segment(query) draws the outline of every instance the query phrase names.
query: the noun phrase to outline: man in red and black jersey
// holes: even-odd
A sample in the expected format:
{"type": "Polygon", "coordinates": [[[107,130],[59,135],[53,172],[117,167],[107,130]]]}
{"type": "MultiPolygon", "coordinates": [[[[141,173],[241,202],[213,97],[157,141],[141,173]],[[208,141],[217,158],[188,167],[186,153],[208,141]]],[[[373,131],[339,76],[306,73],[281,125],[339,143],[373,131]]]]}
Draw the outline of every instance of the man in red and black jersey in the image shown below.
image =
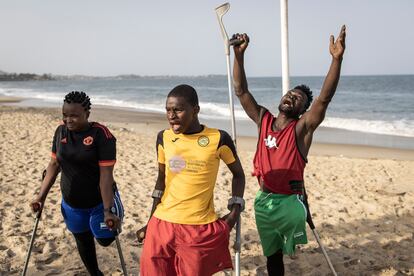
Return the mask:
{"type": "Polygon", "coordinates": [[[244,54],[249,42],[249,37],[245,34],[236,34],[235,37],[244,43],[234,46],[234,82],[235,92],[248,116],[256,123],[259,129],[259,139],[254,160],[254,173],[258,179],[260,187],[255,200],[255,210],[256,222],[262,245],[264,254],[267,258],[267,268],[270,275],[284,275],[283,254],[294,254],[296,244],[307,243],[305,224],[307,215],[306,209],[302,201],[304,193],[303,175],[314,132],[323,120],[329,103],[334,96],[339,79],[342,60],[345,47],[345,26],[343,26],[336,41],[332,35],[330,39],[330,53],[332,57],[332,62],[319,96],[315,101],[309,111],[306,111],[312,102],[312,91],[305,85],[300,85],[289,91],[283,96],[278,107],[280,113],[275,117],[265,108],[259,105],[249,91],[244,69],[244,54]]]}
{"type": "Polygon", "coordinates": [[[65,96],[62,112],[64,124],[59,126],[56,130],[53,140],[51,160],[46,170],[46,174],[39,193],[31,204],[33,209],[43,208],[44,202],[51,187],[54,183],[59,172],[62,171],[61,182],[62,201],[61,206],[62,214],[68,229],[72,232],[75,238],[80,256],[88,271],[92,275],[103,275],[98,267],[94,240],[94,236],[101,246],[109,246],[115,238],[117,231],[110,231],[119,228],[123,214],[123,206],[113,178],[113,170],[116,159],[116,139],[106,127],[98,123],[88,121],[91,103],[88,96],[83,92],[74,91],[65,96]],[[110,221],[112,229],[108,227],[110,221]]]}

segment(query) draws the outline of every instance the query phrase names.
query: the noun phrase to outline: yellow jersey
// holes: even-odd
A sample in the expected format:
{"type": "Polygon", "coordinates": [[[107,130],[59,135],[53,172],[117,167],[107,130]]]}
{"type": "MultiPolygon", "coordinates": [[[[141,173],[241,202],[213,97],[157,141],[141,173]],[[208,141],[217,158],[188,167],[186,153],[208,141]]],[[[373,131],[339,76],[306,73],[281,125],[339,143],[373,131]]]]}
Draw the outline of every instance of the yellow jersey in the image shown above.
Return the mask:
{"type": "Polygon", "coordinates": [[[194,225],[207,224],[219,219],[214,209],[213,193],[219,167],[220,159],[224,161],[227,165],[236,161],[237,156],[234,144],[229,134],[224,131],[203,126],[203,131],[193,134],[175,134],[171,129],[162,131],[158,134],[157,141],[157,148],[158,162],[165,165],[165,190],[161,200],[156,209],[154,216],[163,220],[174,223],[194,225]]]}

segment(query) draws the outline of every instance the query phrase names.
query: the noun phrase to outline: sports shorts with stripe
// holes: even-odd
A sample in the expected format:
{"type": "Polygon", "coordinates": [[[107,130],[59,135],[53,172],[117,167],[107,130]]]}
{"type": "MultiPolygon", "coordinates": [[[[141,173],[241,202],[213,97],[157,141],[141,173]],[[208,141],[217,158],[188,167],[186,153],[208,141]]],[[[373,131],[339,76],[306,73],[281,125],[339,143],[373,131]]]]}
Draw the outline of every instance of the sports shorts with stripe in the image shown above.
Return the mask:
{"type": "Polygon", "coordinates": [[[267,193],[259,190],[256,195],[254,207],[255,213],[256,223],[260,238],[264,255],[269,257],[281,249],[285,255],[293,255],[297,244],[307,244],[306,227],[306,222],[307,212],[304,204],[301,199],[301,195],[295,194],[291,195],[267,193]]]}
{"type": "MultiPolygon", "coordinates": [[[[96,238],[110,238],[116,236],[117,231],[111,231],[106,225],[104,221],[104,210],[103,203],[91,208],[79,209],[81,208],[74,208],[68,205],[62,197],[61,211],[65,222],[69,231],[73,233],[83,233],[89,231],[91,231],[96,238]]],[[[122,220],[124,216],[124,209],[118,191],[114,191],[114,206],[115,210],[114,214],[122,220]]]]}

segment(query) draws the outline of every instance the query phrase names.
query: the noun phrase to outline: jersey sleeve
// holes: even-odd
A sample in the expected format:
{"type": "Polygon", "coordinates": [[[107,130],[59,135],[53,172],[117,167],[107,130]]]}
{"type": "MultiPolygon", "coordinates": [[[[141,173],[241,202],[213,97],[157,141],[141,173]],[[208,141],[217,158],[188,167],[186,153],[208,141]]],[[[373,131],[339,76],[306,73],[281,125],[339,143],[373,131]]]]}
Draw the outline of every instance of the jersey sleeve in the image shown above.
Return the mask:
{"type": "Polygon", "coordinates": [[[158,163],[165,164],[165,158],[164,145],[163,138],[164,130],[163,130],[159,132],[157,136],[156,145],[157,157],[158,163]]]}
{"type": "Polygon", "coordinates": [[[236,161],[237,157],[237,153],[235,147],[235,146],[229,134],[223,130],[219,130],[220,132],[220,140],[218,146],[218,154],[219,158],[223,160],[227,165],[232,163],[236,161]]]}
{"type": "Polygon", "coordinates": [[[97,151],[99,166],[103,167],[115,165],[116,161],[116,139],[109,130],[109,129],[104,126],[99,124],[94,124],[98,129],[97,136],[96,134],[97,151]]]}
{"type": "Polygon", "coordinates": [[[61,125],[57,127],[54,134],[53,139],[51,153],[51,157],[54,159],[56,159],[57,149],[57,144],[56,144],[58,139],[59,133],[61,130],[62,126],[61,125]]]}

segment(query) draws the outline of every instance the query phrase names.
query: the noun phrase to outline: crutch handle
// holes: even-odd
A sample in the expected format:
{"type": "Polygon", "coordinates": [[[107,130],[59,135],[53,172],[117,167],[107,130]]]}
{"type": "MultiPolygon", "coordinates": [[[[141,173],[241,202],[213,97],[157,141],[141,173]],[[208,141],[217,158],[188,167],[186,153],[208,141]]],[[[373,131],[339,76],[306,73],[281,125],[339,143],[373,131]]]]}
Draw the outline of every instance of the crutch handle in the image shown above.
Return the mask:
{"type": "Polygon", "coordinates": [[[36,203],[32,203],[32,207],[33,211],[37,213],[38,212],[39,212],[41,208],[41,204],[38,202],[34,202],[36,203]]]}
{"type": "Polygon", "coordinates": [[[110,230],[114,230],[117,231],[117,229],[113,229],[115,225],[115,221],[112,219],[107,219],[105,222],[107,226],[108,226],[110,230]]]}
{"type": "Polygon", "coordinates": [[[243,41],[245,40],[236,38],[231,38],[229,41],[229,45],[232,46],[237,46],[245,42],[243,41]]]}
{"type": "Polygon", "coordinates": [[[115,223],[114,222],[112,219],[110,219],[106,221],[107,226],[111,228],[113,227],[115,223]]]}
{"type": "Polygon", "coordinates": [[[40,202],[32,202],[31,205],[31,207],[34,213],[36,213],[36,218],[40,218],[42,211],[42,203],[40,202]]]}
{"type": "Polygon", "coordinates": [[[307,213],[307,217],[306,220],[308,224],[312,231],[313,230],[315,229],[315,226],[312,219],[311,212],[309,207],[308,198],[306,191],[305,189],[304,191],[304,204],[306,208],[307,213]]]}

